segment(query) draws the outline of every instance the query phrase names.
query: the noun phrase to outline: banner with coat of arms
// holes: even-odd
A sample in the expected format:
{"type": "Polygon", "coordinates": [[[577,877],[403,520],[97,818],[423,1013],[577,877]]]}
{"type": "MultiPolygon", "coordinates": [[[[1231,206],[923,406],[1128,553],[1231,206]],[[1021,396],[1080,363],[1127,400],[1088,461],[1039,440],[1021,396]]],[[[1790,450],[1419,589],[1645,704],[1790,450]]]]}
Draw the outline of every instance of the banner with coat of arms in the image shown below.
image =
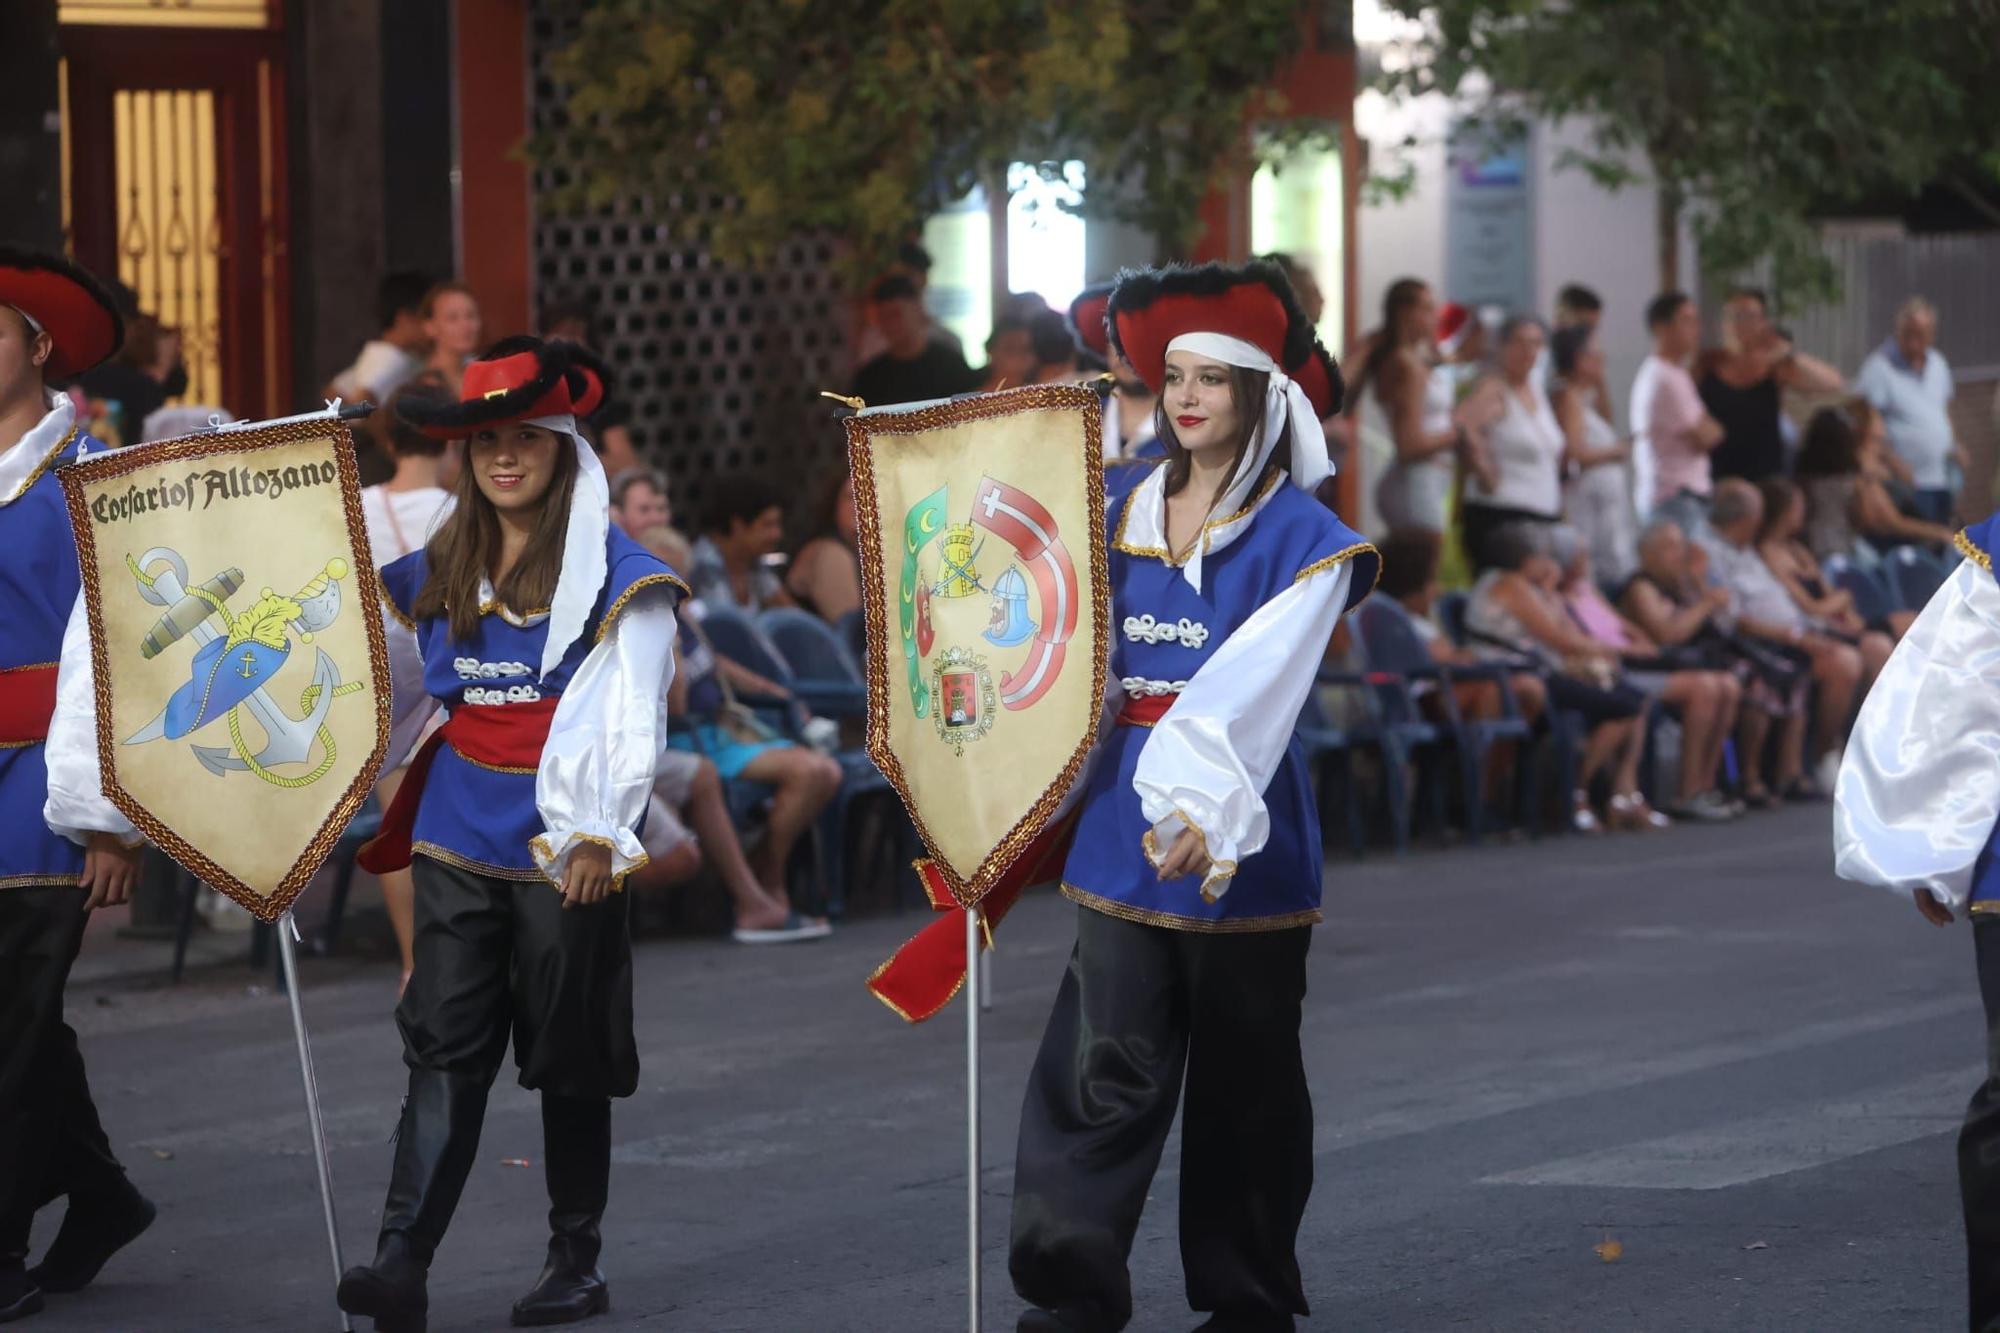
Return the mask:
{"type": "Polygon", "coordinates": [[[389,745],[390,681],[377,584],[362,517],[354,449],[344,423],[314,417],[163,441],[94,456],[60,473],[80,556],[96,689],[98,745],[106,794],[140,831],[195,875],[266,921],[276,921],[316,872],[368,795],[389,745]]]}
{"type": "Polygon", "coordinates": [[[1032,386],[914,409],[865,410],[846,422],[860,536],[868,651],[869,753],[900,794],[927,846],[937,876],[961,906],[974,906],[1033,844],[1074,784],[1095,738],[1108,664],[1109,602],[1099,399],[1088,387],[1032,386]]]}

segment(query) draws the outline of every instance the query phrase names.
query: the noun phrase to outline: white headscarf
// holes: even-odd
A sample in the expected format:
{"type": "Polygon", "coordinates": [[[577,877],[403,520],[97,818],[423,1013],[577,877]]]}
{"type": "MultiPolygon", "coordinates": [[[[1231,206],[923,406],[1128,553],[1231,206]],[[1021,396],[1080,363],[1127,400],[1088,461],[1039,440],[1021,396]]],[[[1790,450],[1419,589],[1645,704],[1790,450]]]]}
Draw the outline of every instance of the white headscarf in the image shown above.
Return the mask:
{"type": "Polygon", "coordinates": [[[38,336],[44,332],[44,327],[36,318],[23,308],[10,303],[9,308],[13,309],[30,327],[31,335],[38,336]]]}
{"type": "Polygon", "coordinates": [[[567,522],[561,568],[547,624],[547,634],[539,675],[543,679],[562,661],[569,648],[581,637],[607,577],[607,553],[609,486],[602,464],[579,430],[574,415],[565,413],[525,419],[526,424],[569,436],[576,451],[578,466],[567,522]]]}
{"type": "MultiPolygon", "coordinates": [[[[1214,332],[1188,332],[1174,337],[1165,351],[1186,350],[1232,366],[1263,372],[1269,377],[1263,409],[1252,446],[1211,511],[1217,519],[1232,516],[1245,506],[1289,422],[1291,446],[1289,464],[1291,481],[1309,494],[1333,472],[1320,419],[1305,391],[1263,349],[1246,340],[1214,332]]],[[[1191,585],[1199,589],[1202,558],[1210,542],[1201,539],[1183,569],[1191,585]]]]}

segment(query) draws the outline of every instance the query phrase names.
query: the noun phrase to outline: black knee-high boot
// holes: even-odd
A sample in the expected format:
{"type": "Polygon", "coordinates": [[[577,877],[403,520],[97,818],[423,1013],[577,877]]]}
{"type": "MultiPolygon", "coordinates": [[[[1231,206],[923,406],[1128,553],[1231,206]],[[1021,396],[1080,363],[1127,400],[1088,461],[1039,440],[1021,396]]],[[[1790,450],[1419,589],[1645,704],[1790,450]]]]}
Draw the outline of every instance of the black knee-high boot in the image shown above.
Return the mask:
{"type": "Polygon", "coordinates": [[[549,1216],[551,1232],[547,1261],[533,1289],[513,1306],[512,1319],[516,1326],[538,1326],[574,1322],[609,1310],[608,1287],[597,1265],[602,1246],[600,1225],[608,1196],[611,1138],[610,1099],[560,1096],[544,1092],[542,1099],[546,1183],[551,1204],[549,1216]]]}
{"type": "Polygon", "coordinates": [[[374,1318],[381,1333],[423,1333],[427,1317],[427,1271],[454,1213],[477,1151],[490,1082],[483,1078],[413,1068],[403,1110],[376,1257],[371,1264],[348,1269],[340,1281],[336,1298],[344,1311],[374,1318]]]}

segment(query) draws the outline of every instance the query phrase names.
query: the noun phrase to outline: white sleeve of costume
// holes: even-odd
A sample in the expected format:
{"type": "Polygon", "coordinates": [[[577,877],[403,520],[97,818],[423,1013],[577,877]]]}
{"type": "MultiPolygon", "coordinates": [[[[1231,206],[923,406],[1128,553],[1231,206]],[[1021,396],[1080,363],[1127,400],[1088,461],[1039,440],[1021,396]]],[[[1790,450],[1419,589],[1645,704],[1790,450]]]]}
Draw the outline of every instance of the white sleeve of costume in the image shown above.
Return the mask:
{"type": "Polygon", "coordinates": [[[560,884],[570,852],[581,843],[595,843],[612,849],[612,874],[621,876],[646,863],[647,856],[634,831],[644,813],[667,734],[667,688],[672,678],[676,621],[672,608],[661,601],[626,609],[587,656],[559,699],[537,775],[535,798],[547,833],[533,840],[533,856],[549,879],[560,884]]]}
{"type": "Polygon", "coordinates": [[[1880,886],[1904,896],[1923,888],[1955,908],[1966,904],[1975,866],[2000,816],[2000,588],[1991,572],[1970,560],[1963,562],[1928,604],[1895,650],[1865,700],[1844,755],[1836,787],[1834,815],[1835,868],[1843,878],[1880,886]]]}
{"type": "Polygon", "coordinates": [[[98,712],[84,598],[78,596],[65,629],[58,675],[57,703],[44,750],[49,783],[43,816],[53,831],[81,844],[94,832],[112,833],[131,846],[142,840],[136,829],[104,794],[96,727],[98,712]]]}
{"type": "Polygon", "coordinates": [[[1241,860],[1263,849],[1269,835],[1269,817],[1262,797],[1281,762],[1331,636],[1345,606],[1352,577],[1352,563],[1345,561],[1300,581],[1261,607],[1207,659],[1148,738],[1135,768],[1134,786],[1152,828],[1146,853],[1157,863],[1183,824],[1202,836],[1212,866],[1201,888],[1209,902],[1221,897],[1241,860]]]}
{"type": "Polygon", "coordinates": [[[385,591],[382,621],[389,660],[392,689],[392,722],[390,743],[383,772],[391,772],[410,761],[413,748],[438,704],[427,692],[424,683],[424,659],[415,631],[391,613],[385,591]]]}

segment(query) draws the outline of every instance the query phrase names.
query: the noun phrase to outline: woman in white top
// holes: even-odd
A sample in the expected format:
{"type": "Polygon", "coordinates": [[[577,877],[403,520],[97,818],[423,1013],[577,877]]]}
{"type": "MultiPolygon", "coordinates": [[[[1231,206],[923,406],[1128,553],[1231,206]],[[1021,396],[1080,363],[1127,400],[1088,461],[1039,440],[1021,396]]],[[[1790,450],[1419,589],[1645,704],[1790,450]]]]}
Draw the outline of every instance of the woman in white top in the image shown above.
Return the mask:
{"type": "Polygon", "coordinates": [[[1554,523],[1562,516],[1562,478],[1567,443],[1553,411],[1532,373],[1546,340],[1540,322],[1529,315],[1509,317],[1500,332],[1497,374],[1475,391],[1475,396],[1490,395],[1499,403],[1498,416],[1484,428],[1484,452],[1492,467],[1489,474],[1468,477],[1461,514],[1466,549],[1476,567],[1483,569],[1496,563],[1487,548],[1494,533],[1513,522],[1554,523]]]}
{"type": "MultiPolygon", "coordinates": [[[[439,484],[447,445],[410,426],[392,409],[381,414],[388,427],[381,439],[394,461],[395,472],[388,481],[361,490],[364,521],[377,569],[421,548],[452,507],[451,494],[439,484]]],[[[402,984],[406,986],[413,967],[413,880],[408,869],[380,874],[386,910],[400,950],[402,984]]],[[[391,805],[408,769],[403,765],[385,774],[377,784],[377,799],[385,810],[391,805]]],[[[399,391],[390,406],[425,396],[440,397],[435,390],[411,387],[399,391]]]]}
{"type": "Polygon", "coordinates": [[[1604,359],[1594,327],[1577,323],[1557,330],[1550,339],[1554,377],[1550,386],[1551,404],[1564,434],[1572,476],[1568,487],[1567,514],[1587,543],[1593,568],[1608,583],[1621,583],[1637,569],[1636,520],[1629,465],[1630,445],[1608,420],[1604,359]]]}
{"type": "Polygon", "coordinates": [[[1364,361],[1351,399],[1365,426],[1374,428],[1394,444],[1394,457],[1374,490],[1380,526],[1386,531],[1444,531],[1456,458],[1469,456],[1467,411],[1453,403],[1450,382],[1434,375],[1431,339],[1436,307],[1430,287],[1417,279],[1393,282],[1384,297],[1383,322],[1364,361]]]}

